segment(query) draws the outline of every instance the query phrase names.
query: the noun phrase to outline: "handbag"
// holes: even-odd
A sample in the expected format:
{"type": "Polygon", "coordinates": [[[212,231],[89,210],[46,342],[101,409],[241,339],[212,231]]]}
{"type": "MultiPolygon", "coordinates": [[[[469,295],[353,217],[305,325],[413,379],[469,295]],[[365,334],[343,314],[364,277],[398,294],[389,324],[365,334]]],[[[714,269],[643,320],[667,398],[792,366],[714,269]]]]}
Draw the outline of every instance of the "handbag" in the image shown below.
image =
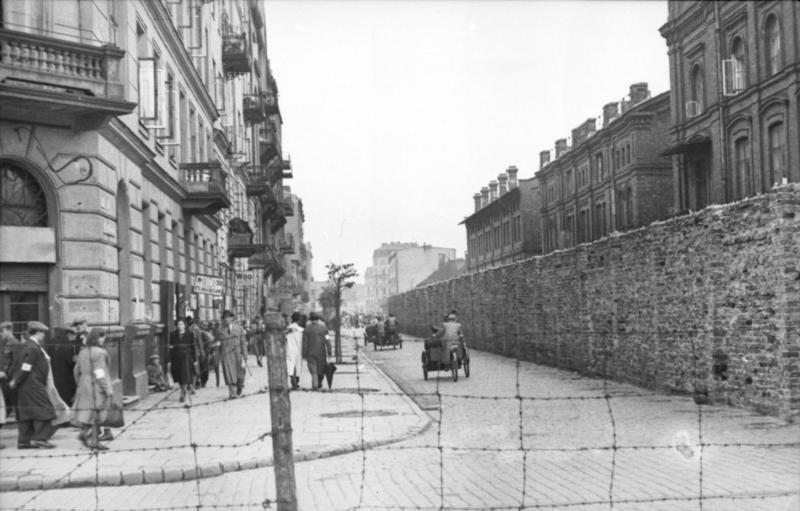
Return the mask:
{"type": "Polygon", "coordinates": [[[107,416],[105,421],[101,425],[105,427],[110,427],[117,428],[122,427],[125,425],[123,413],[123,409],[122,405],[115,400],[113,400],[110,405],[107,411],[107,416]]]}

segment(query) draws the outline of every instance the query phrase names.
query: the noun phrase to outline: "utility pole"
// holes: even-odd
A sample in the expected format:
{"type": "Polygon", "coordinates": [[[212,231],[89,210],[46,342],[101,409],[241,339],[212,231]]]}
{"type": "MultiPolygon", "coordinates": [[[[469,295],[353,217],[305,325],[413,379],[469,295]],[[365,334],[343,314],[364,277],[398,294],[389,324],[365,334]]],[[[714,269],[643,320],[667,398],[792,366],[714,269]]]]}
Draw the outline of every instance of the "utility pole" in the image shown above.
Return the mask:
{"type": "Polygon", "coordinates": [[[285,334],[286,322],[280,311],[268,311],[264,317],[268,337],[267,348],[267,364],[274,465],[277,507],[277,511],[297,511],[297,505],[292,436],[290,398],[287,384],[288,378],[286,363],[286,339],[285,334]]]}

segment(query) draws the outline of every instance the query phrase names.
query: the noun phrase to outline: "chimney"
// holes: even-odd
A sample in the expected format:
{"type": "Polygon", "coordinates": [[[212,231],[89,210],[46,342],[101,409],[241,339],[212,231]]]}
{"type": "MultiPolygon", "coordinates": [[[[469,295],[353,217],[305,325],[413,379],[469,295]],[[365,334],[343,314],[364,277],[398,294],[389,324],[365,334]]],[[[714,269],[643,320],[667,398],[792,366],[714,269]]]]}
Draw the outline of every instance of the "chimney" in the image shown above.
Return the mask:
{"type": "Polygon", "coordinates": [[[555,159],[560,158],[568,149],[567,143],[567,139],[563,138],[555,141],[555,159]]]}
{"type": "Polygon", "coordinates": [[[550,161],[550,150],[543,150],[545,151],[540,151],[539,155],[540,159],[540,169],[544,168],[550,161]]]}
{"type": "Polygon", "coordinates": [[[491,202],[497,199],[497,188],[498,184],[497,181],[493,180],[489,182],[489,198],[490,202],[491,202]]]}
{"type": "Polygon", "coordinates": [[[619,106],[617,102],[611,102],[604,105],[603,110],[603,127],[605,127],[615,118],[620,114],[618,110],[619,106]]]}
{"type": "Polygon", "coordinates": [[[482,207],[482,195],[479,193],[477,193],[473,195],[475,212],[479,211],[482,207]]]}
{"type": "Polygon", "coordinates": [[[489,201],[489,188],[484,186],[481,190],[481,196],[482,200],[481,202],[482,206],[488,205],[489,201]]]}
{"type": "Polygon", "coordinates": [[[635,105],[645,100],[649,97],[648,82],[638,82],[640,83],[635,83],[630,86],[630,96],[631,106],[635,105]]]}
{"type": "Polygon", "coordinates": [[[594,133],[595,129],[595,118],[590,118],[576,128],[572,130],[572,143],[573,147],[577,147],[579,145],[584,141],[589,138],[590,133],[594,133]]]}
{"type": "Polygon", "coordinates": [[[507,181],[508,183],[508,177],[506,173],[502,173],[498,175],[499,188],[498,186],[498,195],[501,196],[505,194],[508,190],[507,181]]]}
{"type": "Polygon", "coordinates": [[[517,167],[512,165],[507,168],[506,173],[509,177],[508,185],[509,190],[516,188],[518,185],[518,179],[517,177],[518,171],[517,167]]]}

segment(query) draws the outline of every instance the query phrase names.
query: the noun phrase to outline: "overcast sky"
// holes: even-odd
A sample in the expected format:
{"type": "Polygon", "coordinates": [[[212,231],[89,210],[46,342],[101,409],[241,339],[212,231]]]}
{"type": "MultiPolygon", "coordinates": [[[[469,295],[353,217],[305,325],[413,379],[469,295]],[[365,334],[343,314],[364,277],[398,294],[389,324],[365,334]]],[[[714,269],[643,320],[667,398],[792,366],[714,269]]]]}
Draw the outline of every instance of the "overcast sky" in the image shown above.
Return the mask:
{"type": "Polygon", "coordinates": [[[326,279],[324,264],[354,262],[361,282],[374,250],[383,242],[406,241],[456,248],[458,257],[465,255],[466,233],[460,221],[474,211],[472,195],[512,164],[519,168],[519,178],[530,178],[538,168],[538,152],[549,148],[587,118],[600,115],[603,104],[626,97],[631,83],[648,82],[653,95],[669,89],[667,47],[658,30],[667,18],[666,1],[555,1],[334,1],[266,0],[268,52],[280,92],[284,153],[292,156],[294,179],[287,182],[304,202],[306,241],[312,243],[314,279],[326,279]]]}

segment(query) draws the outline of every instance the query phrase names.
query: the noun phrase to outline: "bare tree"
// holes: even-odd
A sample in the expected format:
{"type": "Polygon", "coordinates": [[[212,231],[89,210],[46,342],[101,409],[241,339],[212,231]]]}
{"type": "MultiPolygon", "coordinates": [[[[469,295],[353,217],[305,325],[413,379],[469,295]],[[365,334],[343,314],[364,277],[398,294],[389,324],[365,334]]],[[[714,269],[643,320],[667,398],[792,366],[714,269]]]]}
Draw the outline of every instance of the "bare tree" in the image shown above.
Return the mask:
{"type": "Polygon", "coordinates": [[[358,274],[354,267],[354,263],[348,263],[341,265],[331,263],[325,266],[328,271],[328,278],[332,286],[335,290],[335,359],[337,363],[342,363],[341,342],[341,319],[342,289],[350,288],[356,283],[350,279],[355,278],[358,274]]]}

